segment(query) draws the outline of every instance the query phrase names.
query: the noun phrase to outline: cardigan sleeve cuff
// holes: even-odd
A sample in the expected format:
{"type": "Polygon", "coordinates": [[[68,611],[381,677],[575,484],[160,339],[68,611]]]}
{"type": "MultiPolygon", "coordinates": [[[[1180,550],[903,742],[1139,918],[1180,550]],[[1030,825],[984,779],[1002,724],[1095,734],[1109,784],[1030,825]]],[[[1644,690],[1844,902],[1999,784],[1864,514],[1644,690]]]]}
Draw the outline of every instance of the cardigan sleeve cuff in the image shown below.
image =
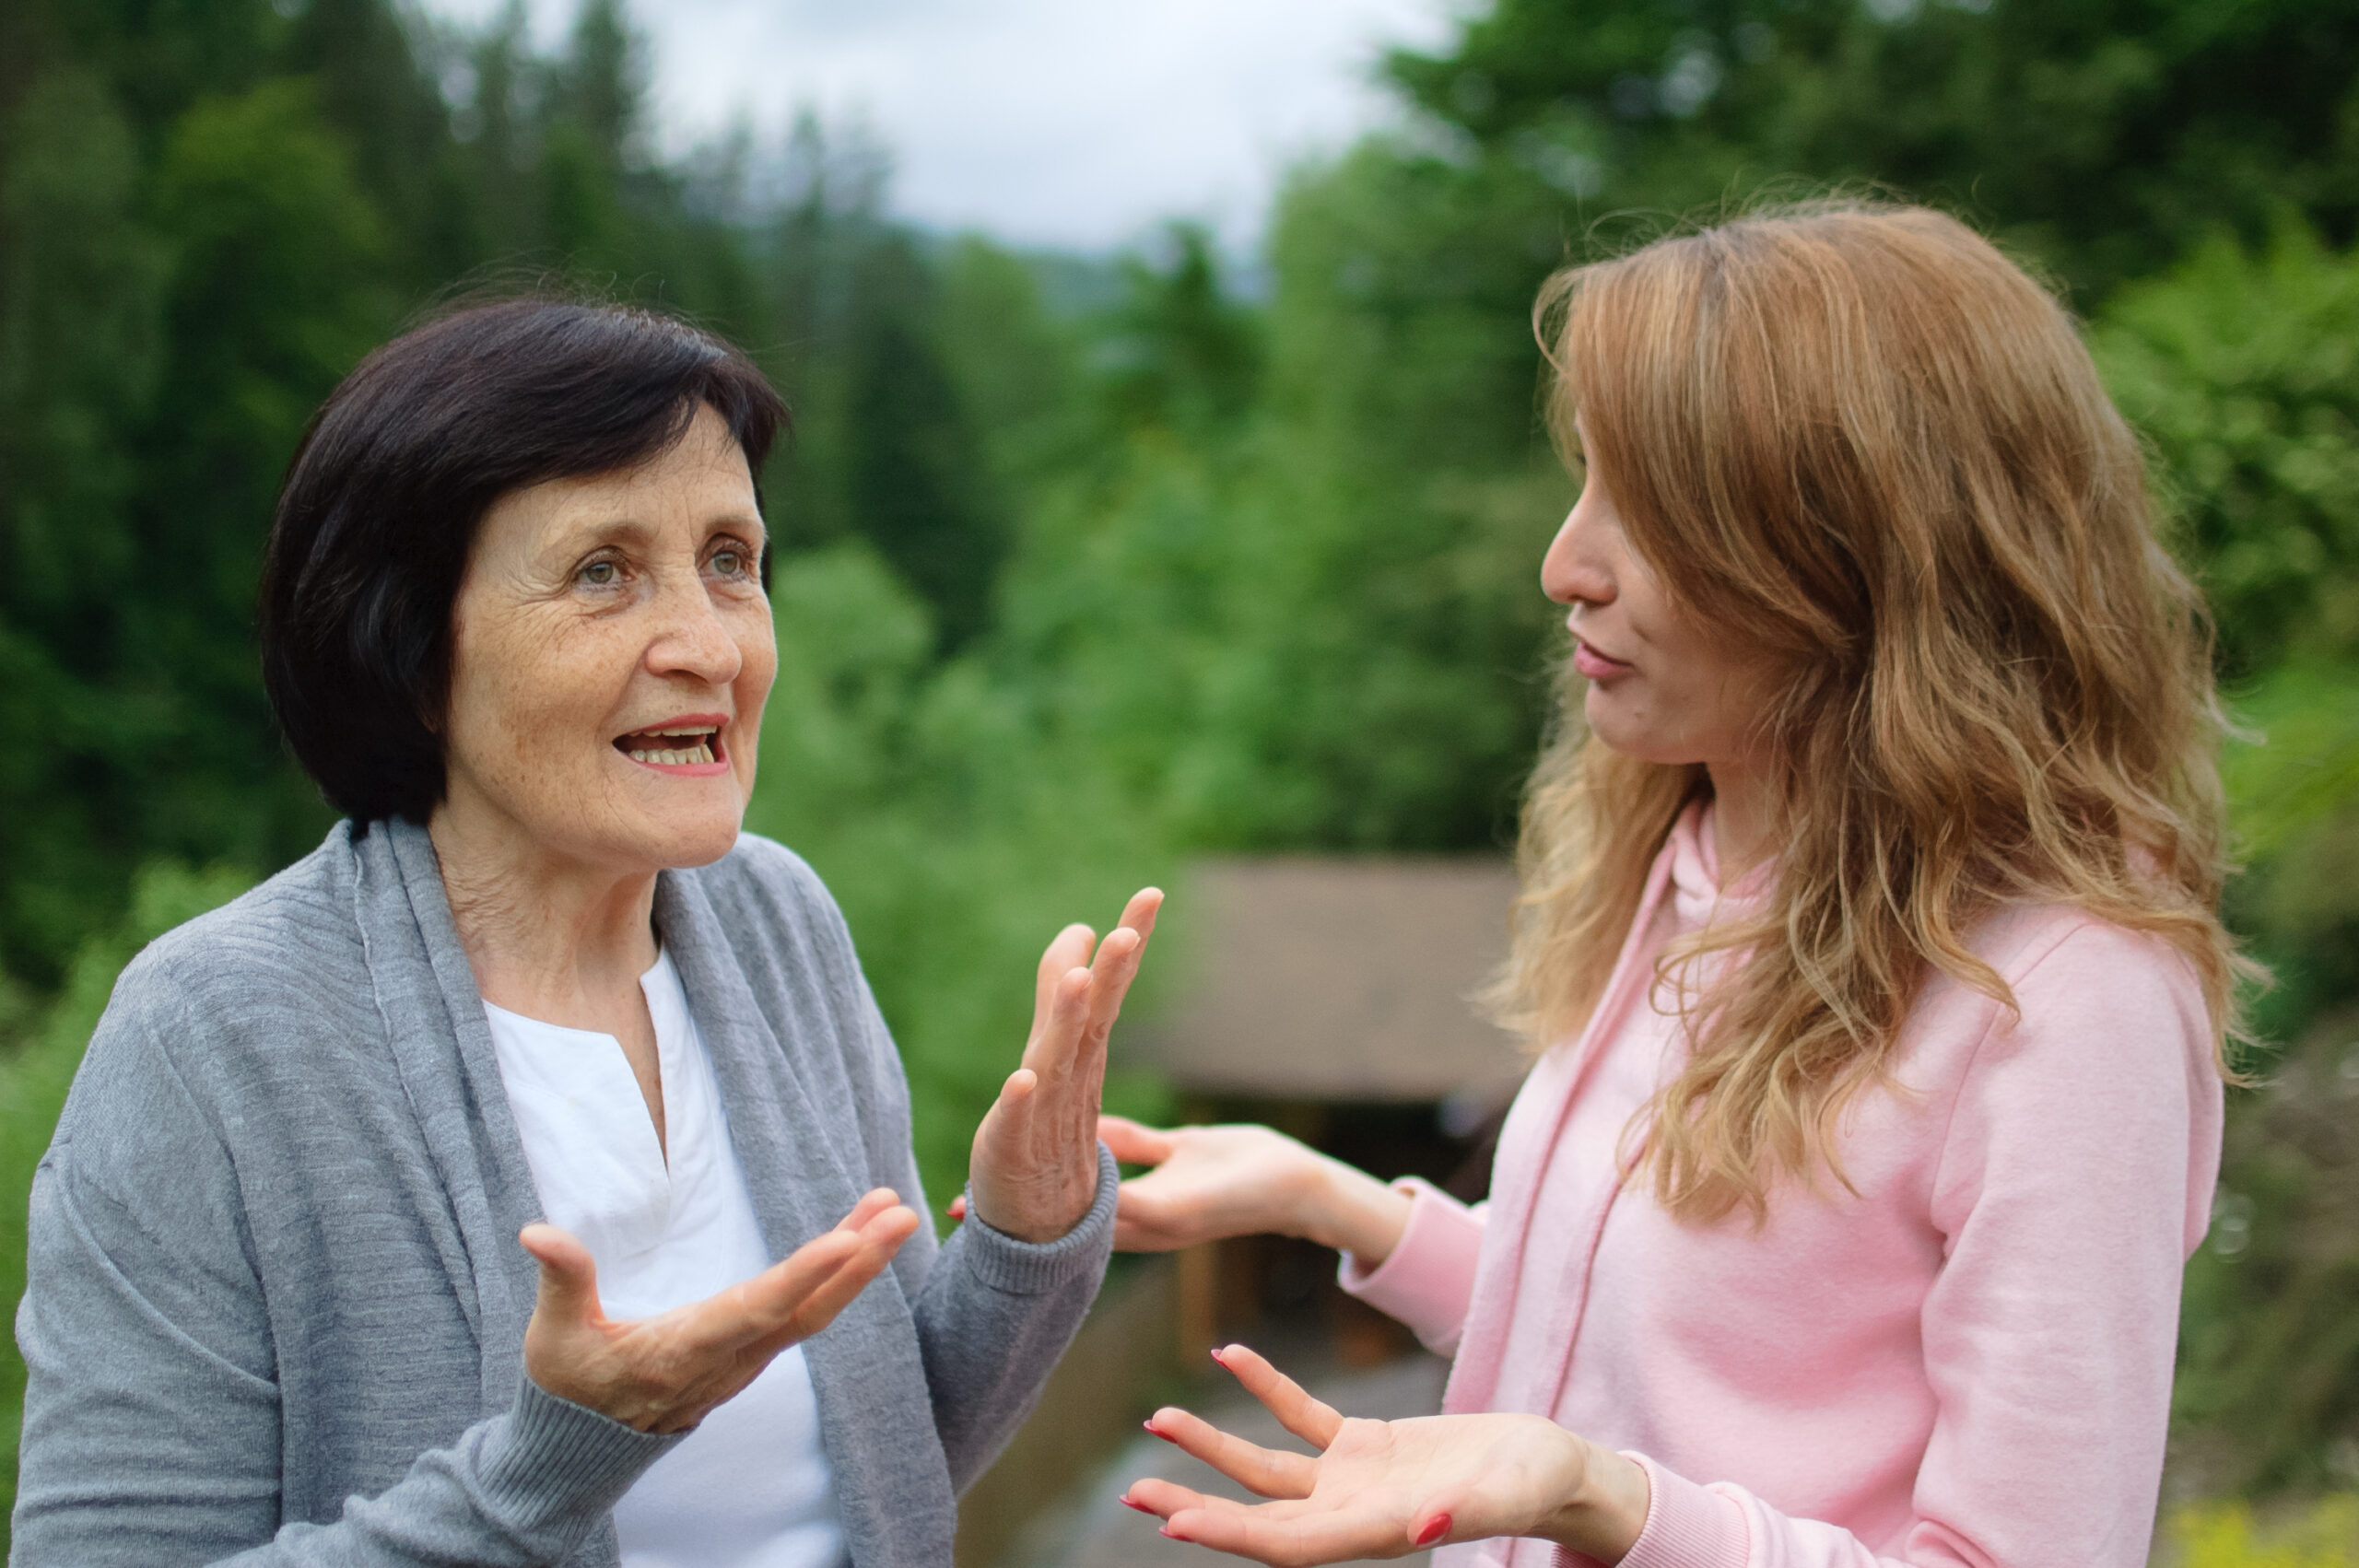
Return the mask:
{"type": "Polygon", "coordinates": [[[505,1433],[493,1437],[481,1459],[486,1499],[499,1515],[529,1530],[554,1523],[558,1515],[594,1517],[610,1510],[656,1459],[685,1438],[686,1433],[659,1434],[642,1432],[546,1391],[526,1377],[508,1418],[505,1433]]]}
{"type": "MultiPolygon", "coordinates": [[[[1751,1531],[1743,1506],[1735,1499],[1672,1473],[1641,1453],[1625,1451],[1646,1472],[1650,1489],[1648,1515],[1639,1537],[1622,1559],[1619,1568],[1745,1568],[1751,1559],[1751,1531]]],[[[1559,1551],[1560,1563],[1585,1564],[1586,1561],[1575,1554],[1559,1551]]]]}
{"type": "Polygon", "coordinates": [[[1364,1269],[1349,1253],[1343,1256],[1338,1275],[1343,1289],[1409,1326],[1426,1347],[1444,1356],[1454,1352],[1468,1316],[1485,1221],[1482,1211],[1470,1208],[1416,1177],[1405,1177],[1392,1186],[1411,1199],[1411,1209],[1401,1237],[1390,1254],[1374,1269],[1364,1269]]]}
{"type": "Polygon", "coordinates": [[[1102,1141],[1097,1144],[1097,1185],[1092,1207],[1086,1216],[1062,1236],[1048,1243],[1027,1243],[993,1228],[980,1218],[969,1188],[967,1218],[962,1226],[966,1264],[984,1284],[1009,1293],[1032,1296],[1049,1293],[1103,1270],[1111,1252],[1121,1175],[1113,1155],[1102,1141]]]}

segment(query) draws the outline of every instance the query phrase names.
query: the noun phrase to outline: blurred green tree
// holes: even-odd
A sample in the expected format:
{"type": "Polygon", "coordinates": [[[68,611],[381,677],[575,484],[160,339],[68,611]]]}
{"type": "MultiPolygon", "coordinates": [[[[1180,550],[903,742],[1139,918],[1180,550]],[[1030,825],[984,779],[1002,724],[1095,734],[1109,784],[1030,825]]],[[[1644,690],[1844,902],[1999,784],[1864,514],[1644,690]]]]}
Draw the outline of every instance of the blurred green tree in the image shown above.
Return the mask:
{"type": "Polygon", "coordinates": [[[2257,241],[2284,211],[2298,212],[2341,243],[2359,226],[2359,12],[2324,0],[1498,0],[1440,53],[1395,53],[1391,73],[1431,116],[1570,196],[1590,215],[1632,206],[1679,216],[1780,179],[1875,181],[1970,215],[2050,262],[2086,300],[2125,279],[2161,269],[2214,226],[2257,241]]]}
{"type": "Polygon", "coordinates": [[[2359,1441],[2359,1337],[2352,1332],[2359,1285],[2359,1147],[2350,1133],[2359,1096],[2359,252],[2331,253],[2303,228],[2287,226],[2262,250],[2214,238],[2163,276],[2121,289],[2095,324],[2091,342],[2118,402],[2152,439],[2158,489],[2218,615],[2241,737],[2228,747],[2226,774],[2246,872],[2229,889],[2229,918],[2275,972],[2273,987],[2255,999],[2259,1084],[2235,1093],[2212,1235],[2189,1271],[2178,1399],[2189,1461],[2216,1489],[2351,1481],[2359,1441]]]}

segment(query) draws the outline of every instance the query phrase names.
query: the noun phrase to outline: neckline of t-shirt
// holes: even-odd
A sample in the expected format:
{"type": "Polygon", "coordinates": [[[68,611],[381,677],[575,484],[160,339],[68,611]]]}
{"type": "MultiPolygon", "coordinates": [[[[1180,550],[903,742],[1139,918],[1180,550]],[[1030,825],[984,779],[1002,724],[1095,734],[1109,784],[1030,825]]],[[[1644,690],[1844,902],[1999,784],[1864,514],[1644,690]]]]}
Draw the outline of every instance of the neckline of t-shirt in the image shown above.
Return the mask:
{"type": "MultiPolygon", "coordinates": [[[[486,998],[481,998],[482,1003],[487,1011],[506,1019],[535,1028],[606,1041],[620,1048],[619,1038],[610,1032],[560,1024],[504,1008],[486,998]]],[[[650,984],[671,964],[668,948],[659,944],[657,959],[638,977],[643,998],[647,997],[650,984]]],[[[653,1012],[652,999],[649,998],[651,1023],[653,1012]]],[[[659,1055],[662,1035],[659,1030],[659,1055]]]]}

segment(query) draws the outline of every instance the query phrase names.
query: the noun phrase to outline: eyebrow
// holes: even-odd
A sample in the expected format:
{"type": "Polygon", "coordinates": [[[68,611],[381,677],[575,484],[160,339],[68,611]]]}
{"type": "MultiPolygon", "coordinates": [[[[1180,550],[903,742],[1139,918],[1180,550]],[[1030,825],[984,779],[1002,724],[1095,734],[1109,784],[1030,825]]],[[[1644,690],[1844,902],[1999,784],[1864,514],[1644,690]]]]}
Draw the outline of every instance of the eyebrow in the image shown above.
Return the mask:
{"type": "MultiPolygon", "coordinates": [[[[594,521],[559,526],[550,543],[552,548],[571,549],[619,542],[631,543],[642,541],[660,532],[658,526],[633,513],[618,513],[594,521]]],[[[758,512],[731,510],[707,516],[699,526],[706,538],[718,532],[732,531],[749,533],[767,544],[767,524],[758,512]]]]}

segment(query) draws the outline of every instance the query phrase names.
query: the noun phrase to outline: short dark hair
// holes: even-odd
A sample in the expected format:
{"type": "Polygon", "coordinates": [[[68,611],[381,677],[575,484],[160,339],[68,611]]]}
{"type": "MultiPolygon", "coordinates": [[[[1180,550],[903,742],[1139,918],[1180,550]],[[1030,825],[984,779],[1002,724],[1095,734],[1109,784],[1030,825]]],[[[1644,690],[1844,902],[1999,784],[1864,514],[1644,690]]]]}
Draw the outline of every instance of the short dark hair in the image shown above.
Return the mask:
{"type": "Polygon", "coordinates": [[[328,397],[304,435],[280,495],[263,568],[258,617],[264,685],[288,744],[334,807],[361,824],[402,814],[422,823],[446,788],[441,728],[450,689],[453,606],[481,518],[500,495],[549,479],[616,472],[656,457],[682,437],[700,405],[711,407],[727,424],[757,477],[788,415],[780,398],[745,355],[703,329],[644,309],[534,298],[464,308],[411,330],[371,353],[328,397]]]}

